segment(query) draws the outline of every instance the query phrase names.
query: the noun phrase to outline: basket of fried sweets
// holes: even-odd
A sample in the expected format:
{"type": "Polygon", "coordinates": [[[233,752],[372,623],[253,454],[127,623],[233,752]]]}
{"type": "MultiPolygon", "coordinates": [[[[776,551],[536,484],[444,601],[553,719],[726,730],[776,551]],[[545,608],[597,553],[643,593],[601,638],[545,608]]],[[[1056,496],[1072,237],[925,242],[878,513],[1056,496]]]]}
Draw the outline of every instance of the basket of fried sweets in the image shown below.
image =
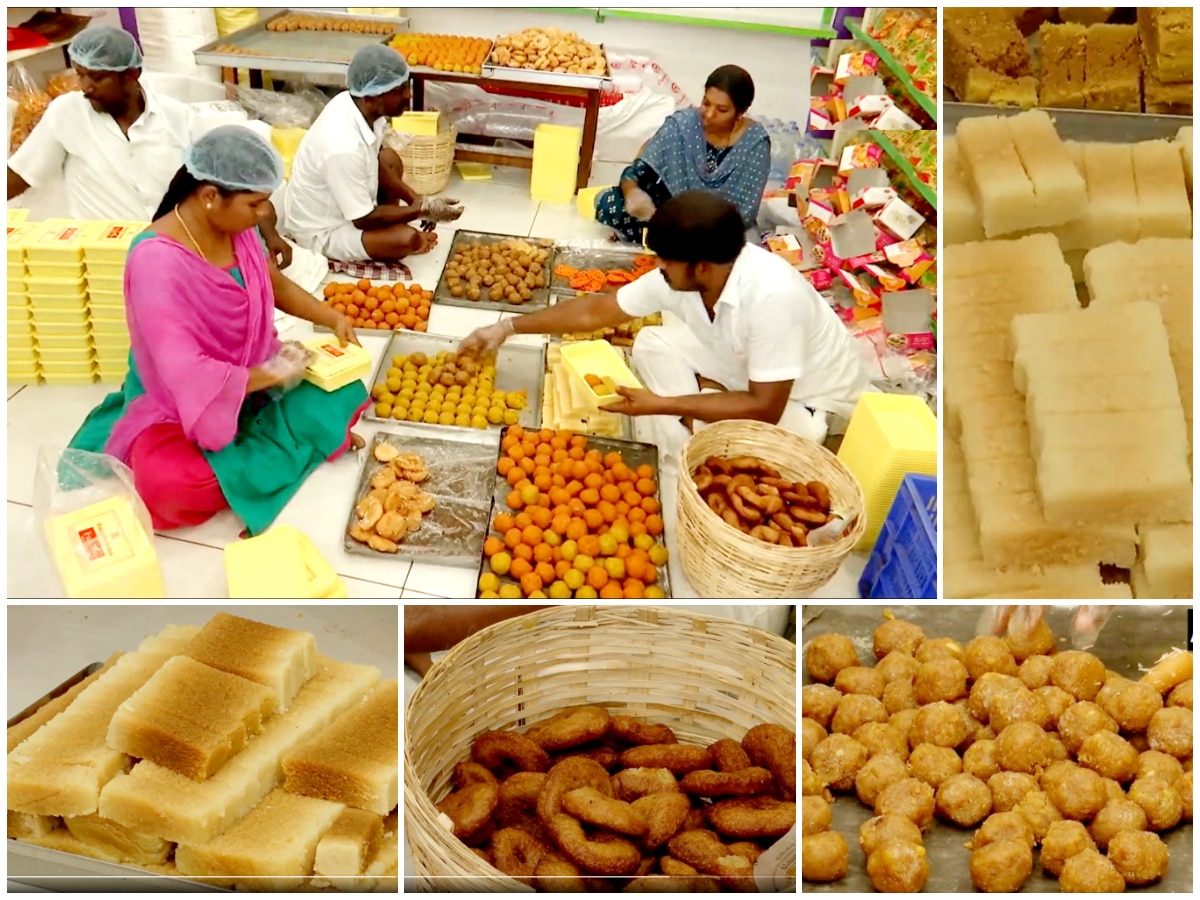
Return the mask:
{"type": "Polygon", "coordinates": [[[827,448],[775,425],[745,419],[716,422],[697,432],[679,453],[680,480],[676,522],[676,537],[681,565],[700,597],[804,598],[831,579],[866,530],[863,491],[852,473],[827,448]]]}
{"type": "Polygon", "coordinates": [[[474,892],[480,890],[602,891],[637,890],[755,890],[757,874],[790,848],[791,888],[794,892],[796,664],[794,643],[734,621],[664,607],[553,607],[499,623],[461,642],[433,667],[412,696],[405,714],[405,824],[419,890],[474,892]]]}

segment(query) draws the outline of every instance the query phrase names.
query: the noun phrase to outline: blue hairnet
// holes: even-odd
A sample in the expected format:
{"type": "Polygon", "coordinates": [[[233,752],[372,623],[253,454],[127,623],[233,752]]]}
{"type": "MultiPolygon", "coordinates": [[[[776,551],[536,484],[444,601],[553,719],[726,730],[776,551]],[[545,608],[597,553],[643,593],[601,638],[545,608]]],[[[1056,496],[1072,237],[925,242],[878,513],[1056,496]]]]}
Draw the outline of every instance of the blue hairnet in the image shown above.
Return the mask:
{"type": "Polygon", "coordinates": [[[384,44],[373,44],[362,48],[354,56],[347,70],[347,86],[352,96],[359,97],[379,96],[402,86],[409,81],[409,67],[404,57],[398,52],[384,44]]]}
{"type": "Polygon", "coordinates": [[[212,183],[229,190],[241,190],[271,193],[282,183],[284,167],[281,157],[272,145],[246,127],[232,124],[214,128],[198,140],[187,152],[185,166],[188,172],[199,181],[212,183]]]}
{"type": "Polygon", "coordinates": [[[100,25],[84,28],[69,44],[68,51],[71,61],[85,69],[100,71],[122,71],[132,68],[141,68],[143,61],[142,55],[132,35],[121,29],[100,25]]]}

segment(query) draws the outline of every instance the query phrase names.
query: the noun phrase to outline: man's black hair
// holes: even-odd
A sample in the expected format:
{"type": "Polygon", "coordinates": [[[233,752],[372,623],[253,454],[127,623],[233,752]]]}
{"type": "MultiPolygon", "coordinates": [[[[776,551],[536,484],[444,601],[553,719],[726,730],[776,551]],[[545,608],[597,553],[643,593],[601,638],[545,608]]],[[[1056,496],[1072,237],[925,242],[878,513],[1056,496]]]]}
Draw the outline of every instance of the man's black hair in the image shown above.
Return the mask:
{"type": "Polygon", "coordinates": [[[729,96],[739,114],[744,114],[752,104],[755,94],[755,89],[753,81],[749,73],[737,65],[724,65],[713,71],[709,76],[705,84],[705,91],[709,88],[717,88],[729,96]]]}
{"type": "Polygon", "coordinates": [[[706,191],[695,190],[682,192],[664,203],[657,209],[648,224],[647,241],[649,248],[664,260],[672,262],[728,264],[736,260],[745,244],[745,224],[736,206],[718,194],[706,191]]]}

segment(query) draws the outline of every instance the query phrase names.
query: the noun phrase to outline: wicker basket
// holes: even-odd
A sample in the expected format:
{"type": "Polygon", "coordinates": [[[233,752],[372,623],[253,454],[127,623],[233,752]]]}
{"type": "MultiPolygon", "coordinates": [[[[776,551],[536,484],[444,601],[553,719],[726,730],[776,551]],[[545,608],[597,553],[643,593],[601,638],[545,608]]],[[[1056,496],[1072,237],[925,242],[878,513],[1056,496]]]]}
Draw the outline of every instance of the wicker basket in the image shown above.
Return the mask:
{"type": "Polygon", "coordinates": [[[740,739],[749,728],[768,721],[796,729],[796,645],[780,637],[740,623],[681,610],[649,607],[598,607],[581,605],[548,609],[493,625],[457,645],[430,670],[411,698],[405,713],[404,793],[405,831],[414,862],[418,890],[472,892],[483,889],[529,890],[481,860],[439,823],[434,802],[450,793],[453,765],[468,758],[474,737],[486,729],[523,728],[572,705],[594,704],[673,727],[681,743],[708,744],[719,738],[740,739]]]}
{"type": "MultiPolygon", "coordinates": [[[[447,129],[442,129],[435,135],[415,135],[400,154],[404,169],[404,181],[419,194],[430,195],[441,192],[446,186],[453,170],[457,138],[457,128],[451,123],[447,129]]],[[[441,120],[446,121],[447,117],[443,116],[441,120]]]]}
{"type": "Polygon", "coordinates": [[[835,543],[815,548],[790,548],[771,545],[747,535],[717,517],[702,499],[689,474],[709,456],[756,456],[780,470],[786,479],[822,482],[828,486],[834,506],[862,512],[864,505],[863,491],[852,474],[832,453],[816,443],[781,428],[754,420],[719,421],[698,432],[681,451],[676,533],[679,556],[688,579],[702,598],[804,598],[832,578],[866,529],[866,516],[860,514],[850,534],[835,543]]]}

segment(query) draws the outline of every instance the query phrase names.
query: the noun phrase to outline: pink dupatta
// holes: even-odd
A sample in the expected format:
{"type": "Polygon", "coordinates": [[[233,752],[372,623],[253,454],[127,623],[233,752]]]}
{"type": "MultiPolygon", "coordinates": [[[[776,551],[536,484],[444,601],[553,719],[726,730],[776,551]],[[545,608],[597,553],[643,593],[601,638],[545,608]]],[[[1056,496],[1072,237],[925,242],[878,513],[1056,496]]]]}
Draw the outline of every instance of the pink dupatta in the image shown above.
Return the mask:
{"type": "Polygon", "coordinates": [[[273,322],[273,293],[266,259],[255,228],[233,236],[235,258],[246,287],[239,286],[228,272],[205,262],[168,237],[153,236],[143,240],[128,256],[124,282],[126,310],[134,359],[145,393],[132,401],[113,428],[105,451],[127,463],[131,444],[148,426],[164,423],[180,423],[187,437],[206,451],[219,451],[234,440],[251,368],[262,365],[278,351],[279,343],[273,322]]]}

